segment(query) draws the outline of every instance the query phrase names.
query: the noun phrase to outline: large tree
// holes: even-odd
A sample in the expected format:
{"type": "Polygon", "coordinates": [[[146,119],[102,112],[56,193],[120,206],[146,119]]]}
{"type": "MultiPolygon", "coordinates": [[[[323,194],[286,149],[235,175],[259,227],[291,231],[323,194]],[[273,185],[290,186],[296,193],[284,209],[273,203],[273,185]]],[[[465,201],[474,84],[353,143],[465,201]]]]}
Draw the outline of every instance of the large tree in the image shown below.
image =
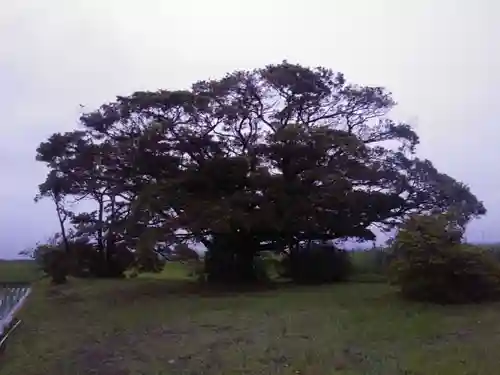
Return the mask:
{"type": "Polygon", "coordinates": [[[417,158],[414,151],[420,139],[408,124],[394,122],[387,116],[395,103],[390,94],[382,88],[347,84],[343,75],[324,68],[310,68],[285,62],[252,71],[237,71],[218,80],[200,81],[185,91],[138,92],[102,106],[97,110],[81,117],[82,130],[53,136],[38,148],[38,157],[72,184],[69,194],[94,197],[100,208],[94,216],[104,232],[138,240],[147,234],[148,243],[197,240],[208,248],[208,271],[215,280],[251,280],[256,277],[252,260],[263,248],[291,251],[302,241],[348,238],[373,239],[373,225],[391,228],[412,213],[455,210],[464,222],[485,213],[485,208],[465,185],[436,170],[430,161],[417,158]]]}

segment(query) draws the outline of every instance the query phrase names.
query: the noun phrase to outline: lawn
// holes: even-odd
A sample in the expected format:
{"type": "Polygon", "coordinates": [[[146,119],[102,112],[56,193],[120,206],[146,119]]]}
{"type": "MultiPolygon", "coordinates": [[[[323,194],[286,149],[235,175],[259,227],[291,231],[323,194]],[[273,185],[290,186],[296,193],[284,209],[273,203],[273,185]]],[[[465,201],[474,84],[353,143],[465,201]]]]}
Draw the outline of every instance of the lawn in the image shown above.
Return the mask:
{"type": "Polygon", "coordinates": [[[97,374],[101,375],[154,374],[309,374],[314,375],[345,374],[424,375],[497,374],[500,362],[497,349],[500,345],[500,305],[442,307],[401,301],[391,288],[382,283],[350,283],[317,287],[283,287],[272,290],[239,294],[219,291],[186,283],[182,268],[167,269],[162,278],[145,276],[126,280],[71,280],[70,284],[62,287],[49,287],[44,280],[36,282],[32,295],[20,315],[24,322],[10,339],[0,364],[0,374],[24,375],[43,374],[60,375],[97,374]]]}

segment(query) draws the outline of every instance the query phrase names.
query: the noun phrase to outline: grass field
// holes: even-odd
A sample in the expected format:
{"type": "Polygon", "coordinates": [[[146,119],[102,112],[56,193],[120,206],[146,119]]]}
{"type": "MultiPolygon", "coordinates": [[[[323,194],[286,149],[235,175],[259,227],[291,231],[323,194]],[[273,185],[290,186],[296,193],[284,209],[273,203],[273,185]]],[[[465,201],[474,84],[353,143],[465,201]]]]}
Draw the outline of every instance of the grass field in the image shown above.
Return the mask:
{"type": "Polygon", "coordinates": [[[44,280],[37,282],[27,304],[21,313],[23,323],[10,339],[0,364],[0,375],[67,374],[123,375],[128,374],[291,374],[338,374],[429,375],[494,374],[498,372],[500,361],[497,351],[500,344],[500,305],[440,307],[400,301],[392,288],[382,283],[350,283],[318,287],[283,287],[273,290],[241,294],[225,293],[185,282],[187,276],[182,267],[176,264],[169,266],[163,274],[124,280],[71,280],[70,284],[60,287],[49,287],[44,280]]]}
{"type": "Polygon", "coordinates": [[[35,262],[28,260],[0,260],[0,284],[7,283],[31,283],[39,279],[42,275],[35,263],[35,262]]]}

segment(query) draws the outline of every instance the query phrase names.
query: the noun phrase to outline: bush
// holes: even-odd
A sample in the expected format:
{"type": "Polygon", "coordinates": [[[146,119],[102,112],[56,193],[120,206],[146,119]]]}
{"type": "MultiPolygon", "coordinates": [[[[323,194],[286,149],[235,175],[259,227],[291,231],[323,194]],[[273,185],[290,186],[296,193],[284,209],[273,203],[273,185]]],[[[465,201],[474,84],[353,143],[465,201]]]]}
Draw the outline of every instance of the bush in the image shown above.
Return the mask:
{"type": "Polygon", "coordinates": [[[124,277],[124,272],[132,266],[135,260],[135,254],[130,251],[125,245],[120,243],[110,246],[103,251],[99,251],[95,245],[82,238],[71,241],[70,246],[71,255],[70,270],[71,275],[77,277],[117,278],[124,277]]]}
{"type": "Polygon", "coordinates": [[[291,252],[289,256],[283,259],[281,267],[281,276],[285,278],[289,278],[298,283],[309,284],[313,284],[337,282],[346,280],[350,276],[352,269],[351,261],[349,255],[346,251],[329,244],[311,244],[307,246],[300,247],[291,252]]]}
{"type": "Polygon", "coordinates": [[[104,253],[97,252],[97,257],[93,263],[91,273],[94,277],[109,278],[124,278],[126,270],[131,268],[136,260],[136,254],[129,250],[125,244],[120,243],[106,249],[104,253]]]}
{"type": "Polygon", "coordinates": [[[88,277],[93,276],[92,271],[97,267],[93,264],[98,261],[98,254],[96,249],[86,238],[80,238],[70,242],[70,248],[72,256],[71,267],[70,275],[77,277],[88,277]]]}
{"type": "MultiPolygon", "coordinates": [[[[56,235],[51,238],[47,244],[38,244],[34,249],[24,251],[29,254],[46,274],[52,277],[54,283],[61,283],[66,281],[67,276],[82,277],[124,277],[124,272],[136,262],[136,254],[132,252],[122,243],[118,243],[108,246],[105,251],[101,251],[85,237],[74,238],[69,240],[69,252],[67,252],[61,237],[56,235]]],[[[152,268],[161,270],[163,266],[163,261],[156,256],[149,258],[146,265],[152,268]]]]}
{"type": "Polygon", "coordinates": [[[66,282],[68,277],[70,273],[70,258],[66,252],[61,248],[45,245],[41,245],[38,249],[39,253],[41,266],[44,272],[48,274],[51,278],[53,284],[62,284],[66,282]]]}
{"type": "Polygon", "coordinates": [[[400,287],[403,295],[408,298],[439,303],[457,303],[478,302],[496,299],[500,296],[500,264],[486,252],[478,248],[460,243],[464,229],[450,221],[443,215],[412,217],[400,230],[393,245],[393,259],[390,265],[390,273],[392,282],[400,287]]]}

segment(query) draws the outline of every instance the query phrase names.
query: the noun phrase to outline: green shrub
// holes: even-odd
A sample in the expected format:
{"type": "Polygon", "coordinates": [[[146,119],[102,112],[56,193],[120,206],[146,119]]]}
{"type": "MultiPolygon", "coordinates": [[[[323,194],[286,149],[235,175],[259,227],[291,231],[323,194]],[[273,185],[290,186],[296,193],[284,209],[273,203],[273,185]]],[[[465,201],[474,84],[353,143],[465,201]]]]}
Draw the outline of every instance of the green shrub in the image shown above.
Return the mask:
{"type": "Polygon", "coordinates": [[[393,245],[393,259],[390,265],[390,273],[392,282],[400,287],[403,295],[409,298],[439,303],[457,303],[478,302],[495,299],[500,296],[500,264],[486,252],[480,249],[461,243],[463,228],[450,221],[443,215],[419,216],[410,218],[400,230],[393,245]]]}
{"type": "Polygon", "coordinates": [[[71,268],[70,272],[72,276],[79,277],[88,277],[92,276],[92,271],[96,268],[94,264],[97,261],[99,261],[96,249],[94,245],[90,243],[86,238],[80,238],[70,242],[70,247],[72,256],[71,263],[71,268]]]}
{"type": "Polygon", "coordinates": [[[311,245],[301,247],[291,252],[289,256],[284,258],[282,262],[282,266],[281,277],[290,278],[295,282],[305,284],[313,284],[337,282],[346,280],[350,275],[352,268],[351,261],[349,255],[346,251],[329,244],[309,244],[311,245]]]}
{"type": "Polygon", "coordinates": [[[70,258],[64,250],[60,248],[47,245],[42,245],[38,247],[39,252],[40,260],[43,271],[48,274],[51,278],[52,283],[57,284],[62,284],[66,282],[68,277],[70,273],[70,258]]]}
{"type": "MultiPolygon", "coordinates": [[[[96,246],[83,239],[70,242],[71,254],[71,275],[77,277],[117,278],[121,278],[125,276],[125,271],[133,266],[136,262],[139,256],[130,251],[124,244],[115,244],[106,248],[102,251],[99,251],[96,246]]],[[[142,262],[146,263],[146,260],[141,258],[142,262]]]]}

